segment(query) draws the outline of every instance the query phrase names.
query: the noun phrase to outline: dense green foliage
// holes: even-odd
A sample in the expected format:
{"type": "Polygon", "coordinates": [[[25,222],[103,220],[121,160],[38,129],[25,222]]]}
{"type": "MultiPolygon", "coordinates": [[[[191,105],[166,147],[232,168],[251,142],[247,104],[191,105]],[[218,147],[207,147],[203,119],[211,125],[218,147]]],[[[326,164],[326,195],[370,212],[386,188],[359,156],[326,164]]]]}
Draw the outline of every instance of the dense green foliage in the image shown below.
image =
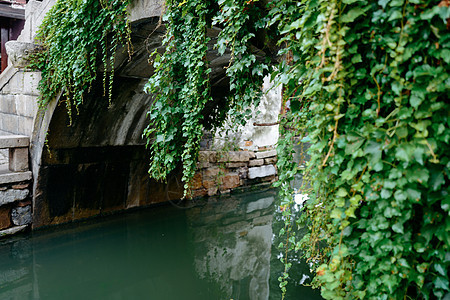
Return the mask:
{"type": "MultiPolygon", "coordinates": [[[[152,55],[155,71],[144,89],[156,97],[149,113],[150,123],[145,133],[153,157],[149,172],[152,177],[162,180],[181,163],[186,193],[195,170],[201,136],[205,127],[219,124],[205,124],[204,107],[212,100],[209,73],[207,29],[214,24],[222,30],[215,45],[221,55],[231,50],[231,60],[226,72],[230,79],[230,96],[215,112],[220,122],[227,113],[240,122],[244,120],[249,108],[258,101],[263,76],[269,69],[268,63],[259,61],[252,50],[257,36],[265,33],[268,44],[277,41],[281,63],[272,69],[272,77],[285,87],[284,104],[286,112],[280,117],[282,138],[278,146],[279,159],[278,164],[281,205],[285,225],[280,233],[287,241],[280,244],[285,250],[285,271],[280,278],[280,287],[285,293],[291,263],[286,257],[301,249],[317,274],[312,285],[320,288],[325,299],[363,298],[372,299],[440,299],[449,294],[450,244],[449,148],[450,138],[449,102],[450,24],[449,1],[389,0],[368,1],[346,0],[276,0],[267,4],[258,1],[226,0],[167,0],[164,18],[167,30],[164,40],[165,52],[152,55]],[[293,216],[294,197],[291,183],[300,171],[307,180],[299,191],[310,195],[299,220],[293,216]],[[311,145],[309,152],[311,157],[306,169],[292,160],[294,136],[300,136],[311,145]],[[292,226],[308,226],[309,232],[300,240],[292,232],[292,226]]],[[[96,68],[100,61],[113,68],[115,51],[119,42],[125,42],[128,34],[126,20],[126,1],[66,1],[57,2],[46,19],[39,35],[46,49],[38,59],[38,65],[43,72],[40,88],[43,104],[47,104],[61,90],[65,90],[69,107],[72,100],[77,106],[96,77],[96,68]]]]}
{"type": "Polygon", "coordinates": [[[47,14],[41,26],[36,38],[45,49],[36,56],[32,66],[42,71],[42,79],[38,87],[41,95],[40,103],[42,108],[55,98],[63,90],[67,107],[70,115],[72,103],[77,106],[83,102],[83,96],[90,88],[97,76],[98,65],[102,62],[104,70],[103,82],[105,93],[111,97],[114,72],[114,63],[115,53],[119,45],[129,44],[129,28],[127,18],[127,9],[128,1],[122,0],[58,0],[47,14]]]}
{"type": "Polygon", "coordinates": [[[163,43],[166,47],[165,53],[161,56],[156,51],[153,55],[155,71],[145,88],[147,92],[153,94],[155,98],[149,114],[150,122],[144,133],[151,148],[152,159],[149,172],[151,177],[160,180],[165,180],[167,175],[174,170],[179,161],[183,161],[183,181],[185,185],[185,191],[189,191],[189,179],[193,177],[195,172],[200,140],[203,128],[201,121],[203,107],[211,98],[208,77],[210,71],[206,61],[207,45],[208,39],[206,35],[206,20],[208,12],[207,3],[203,1],[193,2],[175,1],[166,1],[166,12],[164,20],[168,21],[167,30],[163,43]]]}
{"type": "Polygon", "coordinates": [[[255,23],[254,17],[250,18],[250,14],[244,12],[252,11],[255,16],[259,9],[246,2],[222,1],[218,3],[206,0],[166,1],[166,11],[163,18],[167,23],[167,30],[163,43],[166,51],[161,55],[155,51],[152,56],[155,72],[144,89],[156,97],[149,112],[150,122],[144,133],[151,151],[150,177],[160,180],[165,180],[167,176],[181,161],[183,168],[183,179],[186,197],[190,189],[190,182],[196,170],[199,146],[205,126],[213,126],[219,123],[205,124],[203,113],[206,103],[212,100],[209,79],[210,68],[207,59],[208,45],[207,28],[211,28],[213,23],[223,28],[215,46],[220,54],[224,54],[228,47],[231,51],[231,60],[226,72],[230,80],[230,96],[216,112],[220,120],[224,119],[225,111],[241,122],[250,114],[250,107],[259,101],[263,72],[268,67],[263,63],[257,61],[250,48],[249,41],[254,36],[256,31],[263,23],[255,23]],[[218,8],[222,12],[216,15],[218,8]]]}
{"type": "MultiPolygon", "coordinates": [[[[278,74],[285,85],[292,109],[287,116],[287,128],[297,128],[311,144],[308,173],[313,189],[301,220],[296,223],[309,225],[310,232],[300,241],[288,235],[287,250],[303,248],[309,261],[315,264],[316,272],[314,284],[321,287],[323,297],[327,299],[359,298],[380,299],[399,299],[442,298],[449,292],[450,240],[449,152],[450,134],[448,93],[450,85],[449,70],[450,54],[449,13],[448,2],[424,1],[344,1],[274,1],[272,9],[272,18],[279,21],[278,25],[289,59],[280,66],[278,74]]],[[[285,197],[282,204],[289,208],[293,203],[287,183],[300,168],[289,162],[290,151],[284,151],[285,155],[279,160],[280,184],[285,197]]],[[[280,279],[282,288],[286,283],[287,273],[280,279]]],[[[287,133],[282,145],[290,140],[291,133],[287,133]]]]}

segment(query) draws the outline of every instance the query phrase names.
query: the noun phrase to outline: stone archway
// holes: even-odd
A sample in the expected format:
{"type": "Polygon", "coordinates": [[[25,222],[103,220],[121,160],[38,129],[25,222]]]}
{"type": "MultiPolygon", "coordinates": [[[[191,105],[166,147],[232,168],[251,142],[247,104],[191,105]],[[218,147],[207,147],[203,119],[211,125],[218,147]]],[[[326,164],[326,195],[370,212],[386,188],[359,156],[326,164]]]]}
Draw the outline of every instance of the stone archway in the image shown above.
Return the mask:
{"type": "MultiPolygon", "coordinates": [[[[153,98],[143,92],[143,87],[154,70],[148,62],[149,53],[157,49],[162,52],[161,40],[165,30],[164,26],[159,24],[159,17],[139,19],[132,23],[132,40],[134,54],[129,62],[127,52],[119,49],[116,59],[116,69],[111,104],[103,94],[103,87],[101,81],[94,85],[77,112],[73,110],[72,124],[68,126],[70,122],[66,107],[63,101],[56,99],[43,111],[38,112],[33,132],[31,153],[34,179],[33,192],[33,227],[63,223],[120,210],[149,205],[168,200],[164,185],[149,179],[147,171],[149,159],[141,134],[147,125],[146,115],[153,98]]],[[[218,57],[211,42],[209,59],[212,63],[212,73],[213,92],[218,100],[229,89],[224,67],[228,62],[228,57],[218,57]]],[[[217,35],[218,30],[210,30],[210,35],[217,35]]]]}

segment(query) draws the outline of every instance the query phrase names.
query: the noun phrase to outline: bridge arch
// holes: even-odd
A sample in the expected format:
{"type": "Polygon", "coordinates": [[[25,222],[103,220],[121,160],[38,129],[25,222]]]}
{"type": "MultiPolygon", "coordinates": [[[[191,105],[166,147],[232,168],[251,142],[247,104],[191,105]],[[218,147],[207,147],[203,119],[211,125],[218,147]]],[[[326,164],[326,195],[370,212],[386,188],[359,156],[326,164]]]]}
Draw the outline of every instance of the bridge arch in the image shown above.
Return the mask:
{"type": "MultiPolygon", "coordinates": [[[[135,52],[130,61],[124,49],[118,49],[115,61],[115,75],[111,103],[103,94],[103,86],[101,82],[95,84],[80,106],[78,112],[73,108],[72,126],[68,126],[70,122],[66,107],[60,96],[53,100],[45,109],[36,110],[36,101],[39,95],[36,87],[39,80],[39,72],[33,72],[32,92],[27,99],[27,105],[33,108],[27,120],[33,120],[24,130],[19,128],[11,133],[29,135],[31,139],[30,154],[33,177],[33,185],[31,193],[33,198],[33,228],[68,222],[115,211],[153,204],[167,200],[166,186],[150,179],[147,173],[149,158],[141,135],[147,124],[146,114],[153,97],[144,93],[143,87],[154,70],[148,62],[149,54],[155,50],[164,51],[161,43],[165,30],[164,24],[160,24],[161,2],[153,0],[135,0],[130,8],[131,40],[135,52]]],[[[229,92],[229,82],[225,74],[225,67],[229,64],[230,54],[219,56],[213,45],[220,29],[214,28],[207,31],[212,40],[208,46],[208,57],[212,70],[210,74],[214,103],[203,112],[206,116],[229,92]]],[[[20,42],[28,43],[23,51],[27,51],[35,32],[39,22],[55,1],[51,0],[44,2],[30,0],[24,30],[19,38],[20,42]]],[[[26,74],[31,73],[20,65],[6,69],[12,75],[4,81],[6,86],[13,86],[16,74],[26,74]]],[[[235,171],[231,177],[233,186],[243,182],[235,171]]],[[[264,175],[273,178],[273,171],[269,174],[265,168],[264,175]]],[[[22,55],[17,55],[17,62],[22,63],[22,55]]],[[[0,77],[0,92],[2,89],[2,77],[0,77]]],[[[105,72],[101,65],[98,72],[105,72]]],[[[271,131],[276,133],[276,125],[271,131]]],[[[176,197],[180,195],[175,193],[170,195],[176,197]]],[[[270,129],[265,126],[262,131],[270,129]]],[[[20,92],[25,89],[19,87],[20,92]]]]}

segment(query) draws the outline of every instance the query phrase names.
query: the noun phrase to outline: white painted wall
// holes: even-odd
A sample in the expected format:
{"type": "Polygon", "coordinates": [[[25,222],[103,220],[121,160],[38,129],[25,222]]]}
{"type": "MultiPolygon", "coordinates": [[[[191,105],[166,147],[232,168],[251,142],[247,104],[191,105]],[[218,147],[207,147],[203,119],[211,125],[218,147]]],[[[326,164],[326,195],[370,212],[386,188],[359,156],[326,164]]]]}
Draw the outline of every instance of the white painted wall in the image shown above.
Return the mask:
{"type": "Polygon", "coordinates": [[[270,77],[266,76],[264,79],[263,88],[263,94],[259,106],[253,110],[252,116],[248,121],[245,126],[235,126],[235,124],[225,124],[224,128],[215,134],[213,144],[215,148],[220,148],[227,147],[227,144],[234,144],[241,149],[246,149],[256,151],[259,149],[272,147],[278,142],[279,132],[279,125],[263,126],[253,125],[254,123],[259,124],[268,124],[277,122],[281,107],[282,93],[282,86],[274,86],[272,82],[270,82],[270,77]]]}

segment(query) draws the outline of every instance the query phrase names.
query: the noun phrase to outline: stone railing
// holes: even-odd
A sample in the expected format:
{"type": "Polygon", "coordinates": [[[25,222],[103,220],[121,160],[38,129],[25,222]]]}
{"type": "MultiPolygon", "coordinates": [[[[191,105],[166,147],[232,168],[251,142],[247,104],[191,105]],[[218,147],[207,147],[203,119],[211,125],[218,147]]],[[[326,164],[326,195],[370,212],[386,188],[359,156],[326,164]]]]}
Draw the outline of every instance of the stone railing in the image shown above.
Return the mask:
{"type": "Polygon", "coordinates": [[[7,136],[0,136],[0,149],[8,149],[8,164],[0,164],[0,238],[6,235],[14,234],[23,230],[32,222],[32,209],[30,197],[30,186],[32,175],[29,169],[28,151],[29,143],[29,138],[25,136],[9,135],[7,136]]]}

